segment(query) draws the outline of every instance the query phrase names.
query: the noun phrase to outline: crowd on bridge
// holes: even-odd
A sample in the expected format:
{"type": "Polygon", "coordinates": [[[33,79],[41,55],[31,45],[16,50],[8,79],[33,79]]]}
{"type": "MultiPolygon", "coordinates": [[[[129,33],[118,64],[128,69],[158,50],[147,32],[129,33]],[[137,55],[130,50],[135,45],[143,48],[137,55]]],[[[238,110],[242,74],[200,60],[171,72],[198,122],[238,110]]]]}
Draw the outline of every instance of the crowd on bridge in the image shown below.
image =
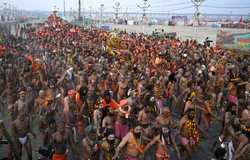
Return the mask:
{"type": "Polygon", "coordinates": [[[238,52],[212,46],[207,42],[201,44],[193,40],[182,41],[177,38],[171,38],[156,34],[148,35],[136,33],[119,32],[115,33],[96,28],[84,28],[73,25],[52,13],[46,22],[36,25],[22,28],[22,33],[18,36],[1,33],[0,52],[0,106],[1,118],[5,124],[10,123],[10,130],[6,133],[4,127],[0,128],[0,142],[4,142],[8,133],[12,138],[7,140],[14,143],[0,144],[0,154],[2,147],[9,146],[8,159],[26,158],[30,160],[37,159],[35,153],[38,149],[43,159],[60,160],[142,160],[208,159],[221,160],[250,160],[250,153],[250,56],[238,52]],[[33,144],[38,142],[40,146],[33,144]],[[17,151],[18,157],[14,156],[17,151]]]}

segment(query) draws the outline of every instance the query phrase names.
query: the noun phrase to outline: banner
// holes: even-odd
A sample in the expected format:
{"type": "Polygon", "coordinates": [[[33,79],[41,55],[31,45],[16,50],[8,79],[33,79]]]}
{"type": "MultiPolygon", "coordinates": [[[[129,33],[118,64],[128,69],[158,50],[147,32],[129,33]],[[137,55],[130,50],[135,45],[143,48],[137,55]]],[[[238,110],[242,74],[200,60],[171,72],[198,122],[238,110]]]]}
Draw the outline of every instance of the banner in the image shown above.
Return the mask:
{"type": "Polygon", "coordinates": [[[217,36],[216,45],[220,47],[231,49],[248,50],[250,50],[250,32],[246,33],[233,34],[231,33],[220,30],[219,30],[217,34],[217,36]]]}

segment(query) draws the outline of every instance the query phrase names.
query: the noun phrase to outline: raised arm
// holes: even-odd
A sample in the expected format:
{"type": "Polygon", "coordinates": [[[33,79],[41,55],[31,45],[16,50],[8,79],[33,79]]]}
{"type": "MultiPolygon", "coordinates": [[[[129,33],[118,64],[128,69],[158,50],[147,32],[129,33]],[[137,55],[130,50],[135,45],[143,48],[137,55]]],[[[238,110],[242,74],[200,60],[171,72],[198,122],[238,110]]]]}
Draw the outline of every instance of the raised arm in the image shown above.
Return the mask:
{"type": "Polygon", "coordinates": [[[177,154],[178,159],[180,160],[181,158],[179,149],[173,137],[171,136],[170,136],[172,144],[177,154]]]}
{"type": "Polygon", "coordinates": [[[140,122],[142,121],[142,114],[143,116],[142,111],[140,111],[138,115],[138,117],[137,121],[140,122]]]}
{"type": "Polygon", "coordinates": [[[117,146],[115,154],[113,158],[111,159],[117,159],[117,157],[118,157],[121,150],[127,143],[131,136],[131,135],[130,131],[122,140],[118,146],[117,146]]]}
{"type": "Polygon", "coordinates": [[[145,153],[152,145],[153,145],[157,143],[160,139],[160,135],[159,135],[155,137],[151,142],[147,144],[144,150],[145,153]]]}
{"type": "Polygon", "coordinates": [[[65,97],[63,103],[64,107],[64,111],[63,109],[64,115],[66,117],[64,117],[67,124],[69,121],[69,114],[68,116],[69,112],[69,108],[68,99],[66,98],[65,97]]]}
{"type": "Polygon", "coordinates": [[[122,140],[118,146],[117,147],[116,151],[118,151],[119,152],[127,143],[131,136],[131,135],[130,131],[122,140]]]}

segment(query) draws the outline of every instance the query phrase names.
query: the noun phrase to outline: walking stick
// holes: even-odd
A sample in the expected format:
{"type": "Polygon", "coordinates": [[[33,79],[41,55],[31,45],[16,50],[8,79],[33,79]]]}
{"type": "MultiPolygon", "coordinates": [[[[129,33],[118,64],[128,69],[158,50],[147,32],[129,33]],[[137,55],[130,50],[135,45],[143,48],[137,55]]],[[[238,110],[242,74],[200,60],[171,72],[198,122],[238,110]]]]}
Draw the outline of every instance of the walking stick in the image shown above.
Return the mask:
{"type": "Polygon", "coordinates": [[[18,149],[15,142],[12,141],[11,136],[6,129],[4,124],[2,119],[1,121],[0,119],[0,128],[3,132],[3,134],[9,143],[12,150],[14,154],[15,160],[21,160],[21,158],[18,153],[18,149]]]}

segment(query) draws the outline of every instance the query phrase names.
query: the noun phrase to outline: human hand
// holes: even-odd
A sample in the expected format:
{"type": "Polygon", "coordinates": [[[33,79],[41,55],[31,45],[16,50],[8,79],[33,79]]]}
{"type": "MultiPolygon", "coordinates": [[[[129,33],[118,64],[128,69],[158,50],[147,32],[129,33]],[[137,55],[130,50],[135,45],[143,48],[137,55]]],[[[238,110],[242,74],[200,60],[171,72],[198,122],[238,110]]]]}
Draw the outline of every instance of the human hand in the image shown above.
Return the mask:
{"type": "Polygon", "coordinates": [[[117,160],[117,159],[119,155],[119,153],[116,153],[112,158],[112,160],[117,160]]]}

